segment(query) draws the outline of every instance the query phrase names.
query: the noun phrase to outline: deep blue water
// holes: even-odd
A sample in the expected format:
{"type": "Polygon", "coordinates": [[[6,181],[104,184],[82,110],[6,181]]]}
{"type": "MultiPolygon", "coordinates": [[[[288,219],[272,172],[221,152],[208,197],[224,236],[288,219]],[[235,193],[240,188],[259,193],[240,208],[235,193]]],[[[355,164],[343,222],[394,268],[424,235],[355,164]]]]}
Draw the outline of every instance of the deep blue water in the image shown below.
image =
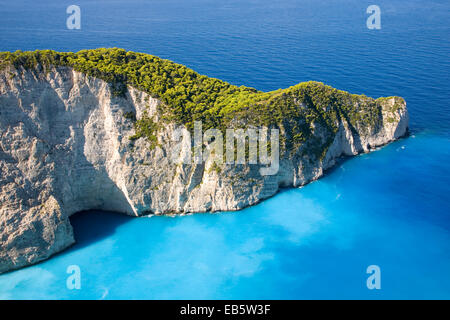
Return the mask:
{"type": "Polygon", "coordinates": [[[450,171],[448,163],[450,154],[450,1],[380,0],[382,30],[366,29],[366,8],[373,2],[357,0],[326,1],[308,0],[242,0],[224,1],[206,0],[106,1],[78,0],[82,13],[82,30],[65,29],[66,8],[72,1],[0,1],[0,51],[30,50],[47,48],[66,51],[113,46],[154,54],[186,65],[206,75],[267,91],[290,86],[302,81],[319,80],[341,89],[374,97],[400,95],[406,99],[410,113],[412,135],[373,153],[356,157],[344,162],[322,179],[301,189],[290,189],[256,206],[235,213],[205,214],[182,217],[130,218],[114,214],[92,212],[75,216],[73,222],[78,243],[69,250],[35,266],[0,276],[0,298],[98,299],[103,298],[221,298],[225,299],[378,298],[450,298],[450,171]],[[77,264],[81,269],[82,290],[67,290],[66,285],[66,267],[77,264]],[[381,290],[367,290],[366,267],[377,264],[381,270],[381,290]]]}

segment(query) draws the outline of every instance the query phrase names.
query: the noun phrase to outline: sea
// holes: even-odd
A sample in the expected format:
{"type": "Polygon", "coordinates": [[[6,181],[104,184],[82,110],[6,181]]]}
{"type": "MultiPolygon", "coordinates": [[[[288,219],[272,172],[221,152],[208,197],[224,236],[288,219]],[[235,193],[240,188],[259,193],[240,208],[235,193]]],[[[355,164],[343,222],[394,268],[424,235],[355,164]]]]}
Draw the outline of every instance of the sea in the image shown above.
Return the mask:
{"type": "Polygon", "coordinates": [[[115,213],[94,211],[77,214],[71,218],[77,243],[67,250],[41,263],[0,276],[0,299],[450,299],[450,0],[220,0],[78,0],[74,3],[66,0],[0,0],[0,51],[47,49],[66,51],[103,47],[117,47],[151,54],[183,64],[202,74],[265,91],[288,87],[304,81],[315,80],[349,92],[375,97],[398,95],[405,98],[410,114],[410,135],[374,152],[343,160],[322,178],[302,188],[284,189],[277,195],[243,211],[170,217],[133,218],[115,213]],[[68,7],[75,4],[80,8],[80,29],[67,29],[68,7]],[[373,11],[367,10],[371,4],[379,7],[379,29],[373,27],[373,11]],[[79,286],[73,286],[75,273],[79,286]]]}

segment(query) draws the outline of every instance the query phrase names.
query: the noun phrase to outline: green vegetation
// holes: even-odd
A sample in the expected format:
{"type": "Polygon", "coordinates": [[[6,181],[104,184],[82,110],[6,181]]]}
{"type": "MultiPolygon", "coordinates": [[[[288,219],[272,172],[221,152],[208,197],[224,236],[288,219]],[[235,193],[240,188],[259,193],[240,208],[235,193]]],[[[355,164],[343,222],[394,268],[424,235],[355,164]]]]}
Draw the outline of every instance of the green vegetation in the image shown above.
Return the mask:
{"type": "Polygon", "coordinates": [[[134,121],[136,121],[136,117],[135,113],[131,112],[126,112],[125,114],[124,112],[124,117],[127,119],[134,121]]]}
{"type": "Polygon", "coordinates": [[[146,137],[151,144],[151,149],[152,149],[157,146],[157,141],[156,132],[157,132],[159,127],[158,127],[157,123],[154,122],[152,118],[150,118],[146,112],[145,112],[141,119],[135,121],[134,123],[135,131],[135,135],[131,136],[129,140],[136,140],[142,137],[146,137]]]}
{"type": "Polygon", "coordinates": [[[213,162],[211,166],[208,170],[208,173],[210,173],[214,171],[218,174],[220,174],[222,170],[220,166],[215,162],[213,162]]]}
{"type": "MultiPolygon", "coordinates": [[[[5,52],[0,53],[0,70],[11,64],[17,68],[34,69],[46,72],[53,66],[68,66],[78,71],[104,80],[110,83],[113,96],[125,96],[127,92],[127,85],[137,88],[164,102],[159,111],[164,121],[174,121],[179,124],[185,124],[189,129],[193,128],[194,121],[202,121],[204,130],[214,127],[223,130],[230,127],[241,127],[250,125],[280,128],[283,140],[282,151],[306,143],[309,149],[318,157],[322,157],[337,131],[338,119],[345,118],[352,128],[374,128],[381,124],[381,114],[383,98],[375,100],[362,95],[353,95],[316,82],[305,82],[289,88],[265,93],[244,86],[238,87],[220,80],[201,75],[182,65],[147,54],[131,52],[116,48],[108,49],[102,48],[93,50],[83,50],[76,53],[69,52],[65,53],[48,50],[39,50],[32,52],[17,51],[13,53],[5,52]],[[326,128],[325,142],[313,135],[316,125],[326,128]]],[[[155,132],[160,128],[147,114],[136,120],[134,114],[124,114],[125,117],[135,122],[136,134],[130,139],[148,138],[154,147],[157,143],[155,132]]]]}

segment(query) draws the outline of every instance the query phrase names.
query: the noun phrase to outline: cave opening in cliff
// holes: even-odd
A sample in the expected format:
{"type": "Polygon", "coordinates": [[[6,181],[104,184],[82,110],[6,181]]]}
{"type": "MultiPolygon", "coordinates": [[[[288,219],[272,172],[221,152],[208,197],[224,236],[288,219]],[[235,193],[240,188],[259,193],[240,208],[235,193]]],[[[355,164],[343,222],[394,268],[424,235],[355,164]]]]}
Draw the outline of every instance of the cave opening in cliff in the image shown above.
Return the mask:
{"type": "Polygon", "coordinates": [[[73,228],[75,241],[78,248],[87,246],[91,244],[99,241],[108,237],[115,233],[117,228],[134,218],[119,213],[97,210],[90,210],[76,213],[70,217],[70,222],[73,228]]]}

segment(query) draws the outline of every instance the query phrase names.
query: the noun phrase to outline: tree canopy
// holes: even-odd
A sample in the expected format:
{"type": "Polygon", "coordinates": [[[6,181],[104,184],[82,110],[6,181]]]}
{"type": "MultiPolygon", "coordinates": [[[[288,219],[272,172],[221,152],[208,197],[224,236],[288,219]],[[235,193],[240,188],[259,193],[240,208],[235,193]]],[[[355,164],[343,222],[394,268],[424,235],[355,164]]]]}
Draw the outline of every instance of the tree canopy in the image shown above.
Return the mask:
{"type": "MultiPolygon", "coordinates": [[[[338,119],[345,118],[353,128],[381,126],[380,107],[381,98],[377,100],[361,95],[353,95],[318,82],[304,82],[289,88],[268,92],[263,92],[244,86],[238,87],[217,79],[202,75],[182,65],[147,54],[128,51],[117,48],[102,48],[75,52],[58,52],[51,50],[0,52],[0,69],[12,64],[17,68],[49,70],[51,66],[67,66],[85,74],[102,79],[111,84],[112,93],[117,96],[126,95],[128,85],[148,93],[163,102],[162,110],[167,120],[183,124],[192,129],[194,121],[202,121],[204,129],[213,128],[223,129],[243,125],[275,127],[282,129],[285,144],[298,145],[310,140],[311,146],[320,142],[312,140],[314,123],[319,123],[328,129],[328,141],[319,144],[330,144],[333,136],[337,131],[338,119]]],[[[136,132],[135,139],[145,135],[154,142],[154,131],[158,129],[152,119],[146,117],[136,120],[136,132]]],[[[319,148],[320,154],[325,148],[319,148]]]]}

